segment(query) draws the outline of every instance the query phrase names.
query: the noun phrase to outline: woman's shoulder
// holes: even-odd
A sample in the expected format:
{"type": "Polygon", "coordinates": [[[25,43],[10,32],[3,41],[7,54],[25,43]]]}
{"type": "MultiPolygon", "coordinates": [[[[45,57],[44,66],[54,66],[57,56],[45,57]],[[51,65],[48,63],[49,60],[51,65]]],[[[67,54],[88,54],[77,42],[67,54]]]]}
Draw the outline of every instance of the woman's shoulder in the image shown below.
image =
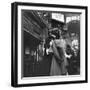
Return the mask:
{"type": "Polygon", "coordinates": [[[66,45],[66,41],[63,39],[58,39],[54,40],[54,41],[58,47],[64,47],[66,45]]]}

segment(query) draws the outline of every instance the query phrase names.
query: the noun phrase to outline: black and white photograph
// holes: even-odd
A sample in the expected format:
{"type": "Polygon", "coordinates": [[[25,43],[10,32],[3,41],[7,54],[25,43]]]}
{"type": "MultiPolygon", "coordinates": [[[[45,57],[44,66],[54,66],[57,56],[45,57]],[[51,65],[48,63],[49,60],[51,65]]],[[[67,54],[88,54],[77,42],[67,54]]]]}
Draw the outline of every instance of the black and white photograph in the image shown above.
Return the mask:
{"type": "Polygon", "coordinates": [[[12,6],[12,18],[14,18],[12,22],[13,22],[13,41],[14,41],[12,45],[14,49],[13,50],[13,54],[14,58],[12,62],[13,64],[13,70],[15,70],[15,74],[12,74],[13,82],[12,86],[17,86],[22,85],[20,86],[29,85],[33,85],[38,84],[42,85],[46,84],[47,85],[51,83],[52,84],[59,84],[78,82],[87,82],[86,78],[87,69],[86,64],[87,66],[86,47],[86,34],[87,30],[86,21],[87,7],[72,6],[54,5],[39,4],[13,3],[12,6]]]}
{"type": "Polygon", "coordinates": [[[22,69],[22,76],[25,77],[44,76],[48,76],[65,75],[80,75],[80,13],[57,12],[37,11],[26,10],[22,10],[22,43],[22,64],[23,62],[22,69]]]}

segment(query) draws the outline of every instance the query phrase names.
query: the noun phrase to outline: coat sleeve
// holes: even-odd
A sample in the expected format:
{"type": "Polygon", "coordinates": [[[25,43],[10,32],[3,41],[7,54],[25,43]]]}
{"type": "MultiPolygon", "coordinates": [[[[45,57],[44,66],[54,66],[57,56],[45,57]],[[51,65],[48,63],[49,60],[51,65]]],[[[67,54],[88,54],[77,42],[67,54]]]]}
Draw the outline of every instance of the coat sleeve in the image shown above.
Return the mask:
{"type": "Polygon", "coordinates": [[[52,46],[53,52],[55,56],[58,60],[63,61],[63,60],[60,56],[55,43],[54,41],[52,46]]]}

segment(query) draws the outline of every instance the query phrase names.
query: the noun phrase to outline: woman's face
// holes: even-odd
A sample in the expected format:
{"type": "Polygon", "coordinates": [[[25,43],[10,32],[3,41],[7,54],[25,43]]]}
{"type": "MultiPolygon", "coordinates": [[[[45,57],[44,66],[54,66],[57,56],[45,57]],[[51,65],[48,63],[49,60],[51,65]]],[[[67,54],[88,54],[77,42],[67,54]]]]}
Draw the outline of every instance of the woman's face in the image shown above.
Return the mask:
{"type": "Polygon", "coordinates": [[[73,40],[72,43],[72,47],[74,51],[77,51],[79,48],[79,44],[78,40],[73,40]]]}

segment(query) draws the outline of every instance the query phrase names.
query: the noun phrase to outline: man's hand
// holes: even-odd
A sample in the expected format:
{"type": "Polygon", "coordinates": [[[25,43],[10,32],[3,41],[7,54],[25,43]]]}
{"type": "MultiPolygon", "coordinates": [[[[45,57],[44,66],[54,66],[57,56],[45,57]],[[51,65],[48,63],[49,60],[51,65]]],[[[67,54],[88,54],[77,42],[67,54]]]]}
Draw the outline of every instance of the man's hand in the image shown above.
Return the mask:
{"type": "Polygon", "coordinates": [[[71,58],[72,57],[71,53],[70,55],[67,55],[65,52],[65,57],[67,58],[71,58]]]}

